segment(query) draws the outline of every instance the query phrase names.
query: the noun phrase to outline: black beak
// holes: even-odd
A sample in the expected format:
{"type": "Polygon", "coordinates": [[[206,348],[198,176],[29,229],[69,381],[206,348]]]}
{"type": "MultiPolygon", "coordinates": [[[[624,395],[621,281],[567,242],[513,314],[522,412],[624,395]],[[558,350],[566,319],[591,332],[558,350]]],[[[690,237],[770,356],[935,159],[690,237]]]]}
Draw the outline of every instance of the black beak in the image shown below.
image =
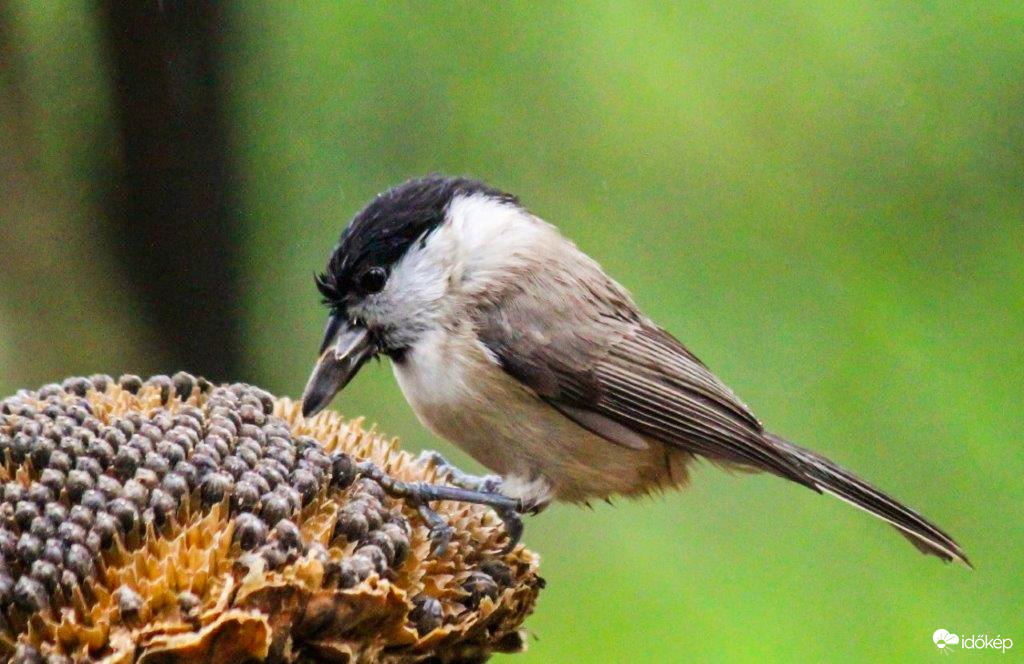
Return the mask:
{"type": "Polygon", "coordinates": [[[340,316],[332,315],[328,320],[320,356],[305,388],[302,399],[302,412],[305,417],[310,417],[325,408],[334,396],[347,385],[366,361],[374,356],[378,350],[369,333],[364,327],[354,325],[340,316]]]}

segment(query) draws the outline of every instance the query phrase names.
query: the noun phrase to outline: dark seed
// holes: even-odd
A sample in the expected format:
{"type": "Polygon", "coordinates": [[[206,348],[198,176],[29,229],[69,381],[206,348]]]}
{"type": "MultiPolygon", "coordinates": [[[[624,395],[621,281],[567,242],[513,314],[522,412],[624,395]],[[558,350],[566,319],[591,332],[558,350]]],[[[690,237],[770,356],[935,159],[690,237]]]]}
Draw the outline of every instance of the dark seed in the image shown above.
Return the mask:
{"type": "Polygon", "coordinates": [[[61,439],[58,450],[66,454],[73,460],[85,453],[85,445],[82,440],[77,437],[67,436],[61,439]]]}
{"type": "MultiPolygon", "coordinates": [[[[121,447],[115,456],[113,463],[115,471],[122,480],[126,480],[133,477],[143,458],[141,451],[129,445],[121,447]]],[[[140,440],[144,440],[140,436],[140,440]]]]}
{"type": "Polygon", "coordinates": [[[82,505],[73,505],[69,513],[69,522],[80,525],[83,529],[90,529],[94,521],[94,511],[82,505]]]}
{"type": "Polygon", "coordinates": [[[103,473],[103,466],[95,459],[88,456],[78,456],[75,463],[77,469],[87,472],[94,479],[103,473]]]}
{"type": "Polygon", "coordinates": [[[131,617],[135,617],[142,608],[144,604],[143,600],[137,592],[127,586],[121,585],[114,593],[120,613],[122,618],[131,617]]]}
{"type": "Polygon", "coordinates": [[[65,380],[62,384],[62,386],[65,391],[76,395],[82,397],[86,396],[87,391],[92,387],[87,379],[80,377],[73,377],[65,380]]]}
{"type": "Polygon", "coordinates": [[[30,574],[33,578],[40,582],[49,593],[53,593],[57,586],[59,581],[59,571],[57,567],[54,563],[44,559],[36,560],[32,565],[30,574]]]}
{"type": "Polygon", "coordinates": [[[367,522],[369,530],[376,530],[380,528],[383,523],[384,515],[384,510],[377,500],[369,496],[363,496],[349,504],[351,504],[361,511],[367,522]]]}
{"type": "MultiPolygon", "coordinates": [[[[56,448],[56,444],[48,438],[37,438],[35,440],[30,454],[34,467],[38,469],[46,467],[50,455],[56,448]]],[[[29,434],[36,438],[39,434],[37,433],[29,434]]]]}
{"type": "Polygon", "coordinates": [[[383,574],[388,568],[388,561],[384,552],[377,546],[373,544],[367,544],[359,547],[354,554],[353,559],[363,558],[370,561],[375,571],[379,574],[383,574]]]}
{"type": "Polygon", "coordinates": [[[351,502],[340,509],[334,531],[334,537],[341,535],[351,542],[359,541],[366,536],[369,531],[367,520],[362,511],[351,502]]]}
{"type": "Polygon", "coordinates": [[[201,603],[200,597],[191,592],[186,591],[178,594],[177,599],[179,610],[183,617],[189,618],[198,617],[198,613],[201,603]]]}
{"type": "Polygon", "coordinates": [[[256,406],[249,404],[243,404],[238,411],[243,423],[246,423],[261,426],[265,423],[266,417],[261,406],[256,406]]]}
{"type": "Polygon", "coordinates": [[[165,458],[172,467],[179,462],[184,461],[187,457],[185,450],[189,445],[188,441],[183,435],[181,438],[183,442],[174,442],[167,440],[162,441],[156,444],[156,452],[165,458]]]}
{"type": "Polygon", "coordinates": [[[308,505],[316,496],[319,490],[319,485],[315,477],[308,470],[298,469],[293,471],[290,478],[292,485],[300,494],[303,506],[308,505]]]}
{"type": "Polygon", "coordinates": [[[50,468],[45,468],[42,472],[39,479],[39,483],[46,487],[55,496],[59,496],[61,490],[66,483],[65,474],[61,471],[50,468]]]}
{"type": "Polygon", "coordinates": [[[237,479],[245,472],[249,470],[249,465],[239,457],[234,455],[225,456],[222,462],[222,469],[230,474],[237,479]]]}
{"type": "Polygon", "coordinates": [[[291,520],[283,519],[274,526],[274,536],[277,542],[286,549],[293,549],[302,550],[302,542],[301,533],[298,527],[291,520]]]}
{"type": "Polygon", "coordinates": [[[199,477],[205,477],[206,475],[216,471],[219,465],[209,454],[198,451],[198,447],[202,447],[203,445],[197,446],[197,452],[192,455],[190,462],[195,468],[199,477]]]}
{"type": "Polygon", "coordinates": [[[276,543],[271,543],[260,547],[259,554],[264,560],[270,569],[279,569],[289,562],[289,554],[276,543]]]}
{"type": "Polygon", "coordinates": [[[58,526],[57,535],[63,542],[65,546],[76,543],[84,545],[87,534],[85,527],[78,523],[69,520],[62,523],[58,526]]]}
{"type": "Polygon", "coordinates": [[[248,471],[239,478],[239,482],[243,482],[251,484],[256,488],[260,495],[267,493],[272,489],[267,481],[267,480],[260,475],[252,471],[248,471]]]}
{"type": "Polygon", "coordinates": [[[134,504],[123,498],[119,498],[111,501],[108,506],[108,511],[119,523],[122,531],[126,533],[133,531],[139,519],[139,514],[137,509],[134,504]]]}
{"type": "Polygon", "coordinates": [[[96,481],[96,490],[100,491],[108,500],[120,497],[123,492],[122,484],[114,478],[108,475],[100,475],[96,481]]]}
{"type": "Polygon", "coordinates": [[[72,469],[72,459],[68,453],[60,449],[55,449],[50,455],[48,463],[49,468],[64,473],[65,475],[72,469]]]}
{"type": "Polygon", "coordinates": [[[462,589],[467,593],[466,604],[472,608],[477,608],[484,597],[488,597],[492,600],[496,600],[498,596],[499,590],[497,585],[494,580],[488,574],[481,572],[472,572],[462,585],[462,589]]]}
{"type": "Polygon", "coordinates": [[[171,380],[167,376],[161,375],[150,377],[146,384],[160,388],[160,400],[162,405],[166,405],[170,397],[172,386],[171,380]]]}
{"type": "Polygon", "coordinates": [[[18,542],[18,538],[14,533],[7,529],[0,529],[0,556],[7,561],[13,561],[19,555],[17,547],[18,542]]]}
{"type": "Polygon", "coordinates": [[[27,530],[32,522],[40,513],[39,508],[34,502],[23,500],[17,503],[15,508],[14,515],[15,521],[20,529],[27,530]]]}
{"type": "Polygon", "coordinates": [[[358,492],[367,494],[377,499],[377,501],[383,503],[386,499],[386,495],[382,487],[376,482],[368,478],[363,477],[356,483],[358,492]]]}
{"type": "Polygon", "coordinates": [[[136,394],[141,389],[143,382],[139,376],[128,374],[122,374],[118,380],[118,384],[124,389],[132,394],[136,394]]]}
{"type": "Polygon", "coordinates": [[[236,511],[253,511],[259,506],[260,494],[255,486],[251,482],[240,480],[235,485],[232,497],[232,503],[236,511]]]}
{"type": "Polygon", "coordinates": [[[80,585],[79,580],[74,573],[67,569],[65,569],[61,572],[60,585],[66,597],[73,597],[75,589],[80,585]]]}
{"type": "Polygon", "coordinates": [[[224,473],[212,473],[204,477],[200,485],[200,495],[202,500],[205,505],[209,505],[220,502],[230,491],[234,481],[224,473]]]}
{"type": "Polygon", "coordinates": [[[443,619],[443,609],[441,603],[435,598],[422,593],[413,599],[414,609],[410,612],[409,617],[413,622],[421,635],[428,633],[441,626],[443,619]]]}
{"type": "Polygon", "coordinates": [[[137,481],[147,489],[151,490],[158,486],[160,480],[157,474],[149,468],[140,468],[136,470],[134,478],[137,481]]]}
{"type": "Polygon", "coordinates": [[[263,495],[261,498],[262,505],[261,514],[265,521],[271,526],[275,525],[282,519],[288,518],[292,513],[291,506],[287,498],[275,492],[271,492],[263,495]]]}
{"type": "Polygon", "coordinates": [[[388,568],[395,562],[395,548],[390,538],[379,530],[368,533],[367,537],[363,539],[360,545],[360,551],[363,547],[372,546],[380,550],[384,555],[388,568]]]}
{"type": "Polygon", "coordinates": [[[177,504],[174,498],[166,491],[158,488],[153,490],[150,496],[149,505],[153,512],[157,525],[162,525],[172,518],[177,513],[177,504]]]}
{"type": "Polygon", "coordinates": [[[0,572],[0,610],[4,609],[9,605],[13,598],[14,580],[7,572],[0,572]]]}
{"type": "Polygon", "coordinates": [[[3,495],[4,502],[12,504],[16,504],[17,502],[25,499],[26,492],[22,485],[15,481],[10,481],[4,484],[3,495]]]}
{"type": "Polygon", "coordinates": [[[102,392],[106,392],[108,387],[113,381],[111,377],[103,374],[95,374],[89,377],[89,380],[96,391],[102,392]]]}
{"type": "MultiPolygon", "coordinates": [[[[119,432],[120,431],[123,436],[117,439],[117,445],[124,445],[126,440],[131,438],[136,433],[137,427],[128,417],[121,417],[113,424],[119,432]]],[[[112,440],[110,441],[113,445],[116,442],[112,440]]]]}
{"type": "Polygon", "coordinates": [[[64,543],[60,540],[55,538],[50,538],[45,541],[41,559],[48,561],[56,565],[63,565],[63,560],[64,543]]]}
{"type": "Polygon", "coordinates": [[[272,488],[276,487],[284,482],[284,476],[274,467],[271,464],[265,463],[269,460],[263,459],[257,466],[256,472],[264,478],[272,488]]]}
{"type": "Polygon", "coordinates": [[[342,587],[352,587],[345,584],[346,579],[344,563],[348,563],[348,567],[352,578],[355,581],[350,585],[354,585],[365,580],[375,572],[374,562],[365,556],[352,556],[342,564],[342,577],[339,583],[342,587]]]}
{"type": "Polygon", "coordinates": [[[81,498],[81,502],[80,504],[95,512],[105,509],[107,502],[105,495],[96,489],[90,489],[85,491],[81,498]]]}
{"type": "Polygon", "coordinates": [[[163,439],[163,431],[157,426],[151,423],[145,423],[138,430],[138,435],[147,439],[153,444],[158,442],[163,439]]]}
{"type": "Polygon", "coordinates": [[[76,469],[68,472],[67,481],[65,486],[69,500],[73,503],[79,503],[83,498],[83,494],[94,487],[94,483],[93,476],[84,470],[76,469]]]}
{"type": "Polygon", "coordinates": [[[390,522],[383,524],[379,532],[388,538],[394,551],[393,566],[398,567],[402,565],[407,558],[410,550],[410,543],[408,535],[402,527],[395,523],[390,522]]]}
{"type": "Polygon", "coordinates": [[[184,478],[188,484],[190,490],[197,486],[199,475],[197,469],[191,462],[183,461],[174,465],[174,472],[184,478]]]}
{"type": "MultiPolygon", "coordinates": [[[[105,469],[112,461],[114,454],[114,446],[106,440],[93,438],[86,446],[87,454],[98,461],[105,469]]],[[[115,429],[110,430],[123,438],[123,434],[115,429]]]]}
{"type": "Polygon", "coordinates": [[[195,378],[189,374],[184,372],[177,372],[172,378],[172,383],[174,387],[176,396],[181,400],[187,399],[191,394],[196,385],[195,378]]]}
{"type": "Polygon", "coordinates": [[[176,502],[182,501],[189,493],[189,487],[188,483],[184,477],[176,472],[172,472],[164,476],[161,486],[176,502]]]}
{"type": "Polygon", "coordinates": [[[109,547],[113,542],[114,535],[118,532],[119,524],[118,520],[111,515],[105,512],[98,512],[96,516],[91,532],[98,536],[101,547],[105,549],[109,547]]]}
{"type": "Polygon", "coordinates": [[[15,585],[13,593],[15,603],[23,610],[29,612],[33,612],[42,610],[48,607],[49,601],[45,587],[37,580],[28,575],[24,575],[18,579],[15,585]]]}
{"type": "Polygon", "coordinates": [[[56,533],[56,528],[49,520],[42,516],[37,516],[32,521],[30,525],[29,532],[43,540],[53,537],[56,533]]]}
{"type": "Polygon", "coordinates": [[[65,554],[64,560],[66,568],[75,574],[79,579],[84,580],[91,578],[94,571],[94,566],[93,557],[88,548],[78,543],[74,543],[68,549],[65,554]]]}
{"type": "Polygon", "coordinates": [[[170,471],[171,466],[168,460],[156,452],[150,452],[145,455],[143,465],[147,468],[151,470],[159,476],[163,475],[170,471]]]}
{"type": "Polygon", "coordinates": [[[56,502],[51,502],[46,505],[43,512],[44,515],[55,527],[66,521],[68,516],[68,510],[62,503],[56,502]]]}
{"type": "Polygon", "coordinates": [[[24,532],[19,538],[17,544],[17,552],[19,557],[25,565],[29,565],[41,556],[43,547],[43,542],[39,537],[29,532],[24,532]]]}
{"type": "Polygon", "coordinates": [[[234,539],[239,543],[242,550],[248,551],[253,549],[262,544],[266,539],[268,531],[266,523],[258,517],[250,513],[240,513],[235,521],[234,539]]]}
{"type": "Polygon", "coordinates": [[[34,481],[27,492],[27,499],[33,501],[41,507],[55,499],[54,493],[47,487],[34,481]]]}
{"type": "Polygon", "coordinates": [[[149,497],[149,492],[141,483],[133,479],[129,479],[125,484],[123,488],[123,497],[127,500],[135,505],[139,510],[143,509],[147,506],[149,497]]]}

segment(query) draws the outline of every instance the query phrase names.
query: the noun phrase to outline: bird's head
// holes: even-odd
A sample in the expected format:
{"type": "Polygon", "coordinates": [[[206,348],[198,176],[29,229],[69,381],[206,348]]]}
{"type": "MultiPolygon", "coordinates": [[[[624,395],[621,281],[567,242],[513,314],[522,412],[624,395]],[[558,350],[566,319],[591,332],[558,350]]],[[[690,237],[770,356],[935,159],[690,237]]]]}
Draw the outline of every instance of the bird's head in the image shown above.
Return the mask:
{"type": "Polygon", "coordinates": [[[513,212],[519,210],[515,198],[475,180],[433,175],[405,182],[377,196],[351,220],[332,253],[324,272],[316,276],[316,285],[330,311],[317,363],[303,393],[303,412],[308,416],[320,411],[351,380],[365,362],[381,353],[398,360],[421,335],[442,323],[449,307],[451,291],[462,274],[461,256],[465,249],[464,233],[437,233],[439,229],[452,226],[453,204],[472,202],[470,207],[513,212]]]}

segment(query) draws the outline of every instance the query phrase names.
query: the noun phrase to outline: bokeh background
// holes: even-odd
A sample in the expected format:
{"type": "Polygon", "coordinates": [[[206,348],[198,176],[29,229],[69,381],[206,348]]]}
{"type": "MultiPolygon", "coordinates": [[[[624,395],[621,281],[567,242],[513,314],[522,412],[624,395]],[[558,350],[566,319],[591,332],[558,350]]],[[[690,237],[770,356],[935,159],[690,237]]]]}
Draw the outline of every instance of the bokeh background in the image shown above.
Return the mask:
{"type": "MultiPolygon", "coordinates": [[[[532,210],[560,226],[634,293],[640,304],[714,368],[772,428],[836,458],[933,517],[960,538],[978,568],[973,572],[922,557],[885,526],[842,504],[772,478],[731,476],[705,465],[686,493],[583,510],[558,505],[528,522],[526,542],[542,554],[549,586],[528,625],[536,639],[520,662],[932,662],[934,630],[1014,638],[1010,659],[1024,654],[1024,414],[1024,6],[1020,3],[772,3],[770,7],[711,3],[241,3],[199,8],[173,0],[130,3],[8,0],[0,10],[0,393],[74,374],[192,370],[220,380],[244,380],[297,396],[314,358],[324,315],[311,282],[345,222],[373,194],[408,177],[432,171],[475,175],[518,194],[532,210]]],[[[436,447],[471,469],[472,462],[419,427],[385,365],[367,368],[334,404],[342,413],[364,416],[412,448],[436,447]]]]}

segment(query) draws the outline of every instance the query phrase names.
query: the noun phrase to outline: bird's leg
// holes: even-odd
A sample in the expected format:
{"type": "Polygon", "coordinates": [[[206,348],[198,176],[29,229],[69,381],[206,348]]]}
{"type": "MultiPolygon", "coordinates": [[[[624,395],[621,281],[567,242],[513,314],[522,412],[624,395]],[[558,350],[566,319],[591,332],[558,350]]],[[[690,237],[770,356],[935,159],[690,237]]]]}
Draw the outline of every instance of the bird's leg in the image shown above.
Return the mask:
{"type": "Polygon", "coordinates": [[[417,460],[420,463],[432,465],[445,475],[447,480],[452,484],[462,488],[489,493],[499,493],[502,485],[502,478],[497,475],[490,475],[478,476],[467,473],[458,468],[437,451],[428,450],[421,452],[417,460]]]}
{"type": "Polygon", "coordinates": [[[496,492],[488,492],[460,487],[431,484],[420,482],[405,482],[391,477],[372,462],[362,461],[357,464],[357,470],[360,475],[368,478],[377,483],[386,493],[394,497],[405,499],[415,505],[429,527],[435,555],[440,555],[445,551],[452,536],[451,528],[440,515],[429,506],[430,502],[446,500],[491,506],[505,523],[509,539],[506,551],[510,551],[517,544],[524,528],[519,514],[525,510],[521,501],[496,492]]]}

